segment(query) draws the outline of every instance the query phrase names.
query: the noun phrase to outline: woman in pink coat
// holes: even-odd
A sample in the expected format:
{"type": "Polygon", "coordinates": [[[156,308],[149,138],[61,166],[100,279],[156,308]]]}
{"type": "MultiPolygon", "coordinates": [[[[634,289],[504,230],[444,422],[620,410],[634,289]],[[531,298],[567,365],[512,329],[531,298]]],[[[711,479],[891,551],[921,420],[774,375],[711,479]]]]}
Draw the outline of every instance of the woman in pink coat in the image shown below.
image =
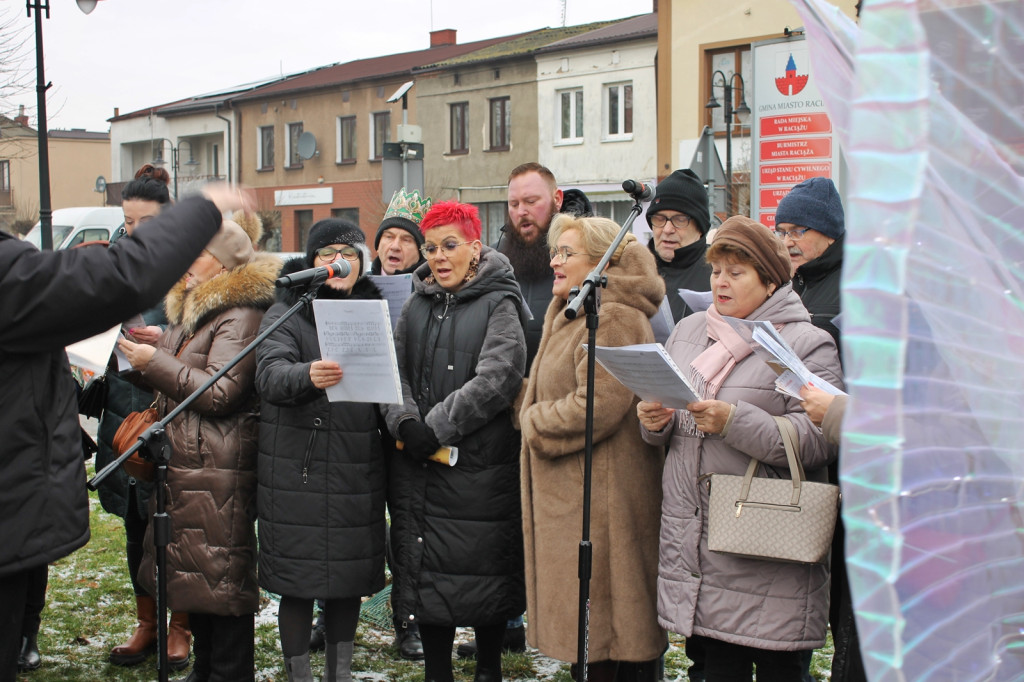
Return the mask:
{"type": "Polygon", "coordinates": [[[638,403],[642,439],[651,444],[669,446],[664,475],[658,589],[659,623],[687,637],[701,636],[706,650],[707,681],[750,679],[756,665],[758,682],[801,679],[799,652],[825,644],[830,575],[828,563],[809,565],[748,558],[708,551],[707,518],[709,491],[703,477],[710,473],[743,475],[751,458],[760,460],[759,475],[789,477],[785,451],[774,416],[786,416],[799,434],[799,453],[809,480],[826,481],[826,467],[838,456],[801,408],[799,399],[774,390],[775,373],[726,322],[723,317],[770,321],[811,371],[834,385],[842,386],[838,353],[831,335],[811,325],[810,316],[791,286],[790,260],[782,244],[765,226],[737,215],[721,225],[706,255],[711,267],[712,308],[681,320],[665,347],[677,365],[688,373],[704,399],[677,411],[649,402],[638,403]]]}

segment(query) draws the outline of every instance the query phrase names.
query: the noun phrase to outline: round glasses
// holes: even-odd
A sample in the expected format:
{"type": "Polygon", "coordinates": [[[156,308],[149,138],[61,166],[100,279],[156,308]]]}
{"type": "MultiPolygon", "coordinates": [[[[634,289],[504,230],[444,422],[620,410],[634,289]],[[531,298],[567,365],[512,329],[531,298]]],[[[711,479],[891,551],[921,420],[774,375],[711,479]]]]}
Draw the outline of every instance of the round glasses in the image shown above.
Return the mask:
{"type": "Polygon", "coordinates": [[[352,261],[357,261],[361,255],[357,248],[350,246],[345,246],[340,249],[336,249],[332,247],[326,247],[316,250],[316,254],[324,261],[333,261],[338,256],[345,260],[352,261]]]}
{"type": "Polygon", "coordinates": [[[426,258],[430,258],[434,256],[439,249],[446,256],[451,256],[456,250],[460,246],[473,243],[473,241],[457,242],[453,239],[443,241],[439,246],[428,242],[420,246],[420,252],[426,258]]]}
{"type": "Polygon", "coordinates": [[[650,223],[652,227],[660,229],[665,227],[670,221],[674,228],[681,230],[686,228],[691,224],[691,219],[686,214],[679,214],[675,215],[670,218],[660,213],[656,213],[649,216],[650,223]]]}
{"type": "Polygon", "coordinates": [[[776,229],[775,233],[780,240],[784,240],[788,237],[794,241],[799,241],[810,228],[795,228],[791,230],[786,230],[776,229]]]}
{"type": "Polygon", "coordinates": [[[558,257],[563,265],[566,264],[569,258],[576,255],[581,255],[580,252],[574,252],[567,246],[563,246],[549,249],[549,260],[552,260],[558,257]]]}

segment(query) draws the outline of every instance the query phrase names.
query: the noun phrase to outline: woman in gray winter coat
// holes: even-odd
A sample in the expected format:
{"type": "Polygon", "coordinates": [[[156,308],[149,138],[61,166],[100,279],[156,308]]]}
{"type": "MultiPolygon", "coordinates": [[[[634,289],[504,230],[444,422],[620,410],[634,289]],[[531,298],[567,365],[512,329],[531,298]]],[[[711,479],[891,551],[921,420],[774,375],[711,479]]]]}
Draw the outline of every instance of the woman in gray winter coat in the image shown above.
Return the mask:
{"type": "Polygon", "coordinates": [[[677,365],[688,372],[703,399],[677,411],[643,400],[638,406],[642,436],[647,443],[669,446],[664,476],[658,591],[659,620],[664,627],[688,637],[701,636],[705,645],[707,681],[750,679],[755,665],[758,681],[801,679],[800,651],[822,646],[825,642],[829,589],[829,563],[807,565],[749,558],[709,551],[707,517],[709,493],[704,476],[711,473],[743,475],[751,458],[760,460],[762,475],[788,477],[785,449],[774,416],[786,416],[799,434],[799,453],[809,480],[826,481],[826,468],[838,455],[800,407],[800,400],[774,390],[775,374],[722,317],[770,321],[811,371],[836,386],[842,386],[838,353],[830,334],[814,327],[797,294],[791,289],[791,264],[782,243],[758,222],[735,215],[718,229],[707,256],[712,268],[713,307],[680,321],[665,347],[677,365]]]}
{"type": "MultiPolygon", "coordinates": [[[[325,599],[326,672],[323,681],[350,680],[352,652],[362,596],[373,594],[384,587],[385,527],[385,469],[377,406],[371,403],[329,402],[324,389],[343,381],[343,370],[336,361],[322,360],[313,311],[307,306],[277,329],[257,348],[257,389],[262,400],[258,468],[259,584],[281,597],[278,621],[288,680],[312,682],[309,649],[313,598],[325,599]]],[[[380,290],[364,275],[370,258],[363,232],[356,225],[340,219],[324,219],[312,226],[306,247],[308,256],[286,262],[283,274],[344,260],[352,267],[349,276],[330,279],[319,288],[318,299],[381,299],[380,290]]],[[[302,289],[283,289],[262,322],[264,330],[299,300],[302,289]]]]}
{"type": "Polygon", "coordinates": [[[452,647],[456,626],[475,626],[478,648],[475,682],[501,680],[501,647],[507,619],[521,614],[525,607],[522,528],[519,489],[519,441],[513,429],[509,410],[521,387],[525,366],[524,309],[510,263],[502,254],[480,244],[481,223],[475,206],[441,201],[425,215],[420,228],[426,239],[421,249],[428,262],[414,272],[414,294],[405,304],[395,335],[404,404],[382,406],[389,430],[404,448],[392,461],[389,484],[393,553],[400,568],[401,586],[393,609],[403,622],[419,623],[425,658],[425,680],[452,682],[452,647]],[[454,466],[429,460],[441,445],[458,447],[458,461],[454,466]]]}

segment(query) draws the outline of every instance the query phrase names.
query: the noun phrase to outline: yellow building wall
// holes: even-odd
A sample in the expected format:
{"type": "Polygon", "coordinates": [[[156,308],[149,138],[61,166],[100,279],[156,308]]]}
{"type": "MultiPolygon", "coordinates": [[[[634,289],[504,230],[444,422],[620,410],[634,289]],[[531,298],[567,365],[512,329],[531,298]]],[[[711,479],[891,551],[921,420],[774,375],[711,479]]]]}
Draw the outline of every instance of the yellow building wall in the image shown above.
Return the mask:
{"type": "MultiPolygon", "coordinates": [[[[799,16],[789,0],[750,0],[743,2],[712,0],[662,0],[659,4],[659,145],[659,176],[663,177],[690,160],[679,160],[679,141],[699,137],[704,124],[707,87],[705,69],[705,52],[710,49],[749,43],[783,36],[786,28],[795,29],[803,25],[799,16]]],[[[828,0],[850,16],[854,18],[856,0],[828,0]]]]}

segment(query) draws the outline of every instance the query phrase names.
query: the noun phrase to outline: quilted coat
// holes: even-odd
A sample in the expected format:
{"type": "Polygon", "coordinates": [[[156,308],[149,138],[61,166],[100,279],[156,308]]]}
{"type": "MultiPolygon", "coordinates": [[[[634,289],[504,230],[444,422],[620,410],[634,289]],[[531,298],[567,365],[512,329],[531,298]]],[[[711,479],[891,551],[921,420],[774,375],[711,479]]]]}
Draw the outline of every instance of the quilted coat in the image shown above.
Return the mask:
{"type": "MultiPolygon", "coordinates": [[[[255,518],[256,468],[259,402],[254,387],[256,357],[251,352],[166,427],[173,451],[167,475],[167,510],[171,523],[171,537],[167,548],[169,608],[176,611],[238,616],[257,611],[255,518]]],[[[182,279],[166,297],[166,312],[170,324],[158,342],[156,353],[142,371],[142,378],[157,391],[157,409],[162,418],[255,339],[265,310],[274,302],[274,280],[282,263],[274,256],[258,255],[249,264],[240,266],[186,291],[182,279]]],[[[146,553],[138,577],[147,590],[155,594],[152,524],[146,529],[146,553]]],[[[150,498],[151,513],[156,504],[155,495],[150,498]]]]}
{"type": "MultiPolygon", "coordinates": [[[[818,648],[825,643],[830,576],[828,563],[809,565],[745,558],[708,551],[707,539],[708,484],[700,478],[711,473],[743,475],[752,456],[764,463],[757,475],[789,478],[785,450],[773,416],[785,416],[796,426],[803,465],[810,480],[827,481],[827,465],[834,461],[837,454],[799,406],[799,400],[775,391],[773,370],[754,353],[737,363],[720,388],[716,398],[737,406],[726,432],[701,438],[684,433],[679,415],[662,431],[652,433],[640,426],[646,442],[669,447],[664,475],[658,591],[658,617],[664,627],[688,637],[694,634],[761,649],[788,651],[818,648]]],[[[843,386],[837,350],[830,334],[812,325],[810,317],[791,285],[786,283],[746,318],[784,325],[779,332],[811,371],[839,388],[843,386]]],[[[665,347],[682,371],[713,342],[707,335],[705,311],[681,320],[665,347]]]]}
{"type": "MultiPolygon", "coordinates": [[[[308,307],[284,321],[257,349],[257,389],[262,399],[258,472],[259,583],[272,593],[294,597],[330,599],[374,594],[384,586],[386,474],[377,406],[371,403],[329,402],[325,391],[312,386],[309,371],[311,363],[321,358],[313,312],[308,307]]],[[[279,318],[299,299],[297,289],[285,289],[263,319],[263,330],[279,318]]],[[[350,299],[380,299],[381,293],[365,276],[354,284],[350,299]]],[[[284,273],[308,267],[303,257],[286,263],[284,273]]],[[[319,298],[342,298],[338,292],[325,286],[320,289],[319,298]]]]}
{"type": "MultiPolygon", "coordinates": [[[[547,309],[540,346],[519,413],[522,436],[522,492],[530,643],[549,656],[567,661],[576,661],[579,580],[576,568],[582,517],[587,357],[582,345],[588,338],[585,315],[569,321],[564,314],[566,302],[556,296],[547,309]]],[[[663,448],[644,444],[639,435],[635,395],[598,365],[595,377],[595,397],[591,529],[593,548],[589,660],[648,661],[659,657],[666,645],[665,634],[656,621],[657,558],[663,448]]],[[[635,241],[626,247],[618,263],[607,268],[608,287],[602,290],[597,345],[616,346],[654,342],[649,320],[663,300],[665,289],[649,250],[635,241]]]]}
{"type": "Polygon", "coordinates": [[[392,551],[400,567],[400,583],[394,611],[399,622],[438,625],[492,625],[520,615],[525,607],[519,486],[519,449],[509,410],[521,387],[526,357],[521,297],[508,260],[502,254],[484,246],[476,276],[452,294],[433,282],[426,263],[414,273],[414,294],[406,303],[394,333],[405,404],[381,406],[391,433],[398,439],[400,421],[412,418],[426,422],[441,443],[460,448],[456,466],[418,462],[398,451],[389,470],[388,504],[392,521],[392,551]]]}

